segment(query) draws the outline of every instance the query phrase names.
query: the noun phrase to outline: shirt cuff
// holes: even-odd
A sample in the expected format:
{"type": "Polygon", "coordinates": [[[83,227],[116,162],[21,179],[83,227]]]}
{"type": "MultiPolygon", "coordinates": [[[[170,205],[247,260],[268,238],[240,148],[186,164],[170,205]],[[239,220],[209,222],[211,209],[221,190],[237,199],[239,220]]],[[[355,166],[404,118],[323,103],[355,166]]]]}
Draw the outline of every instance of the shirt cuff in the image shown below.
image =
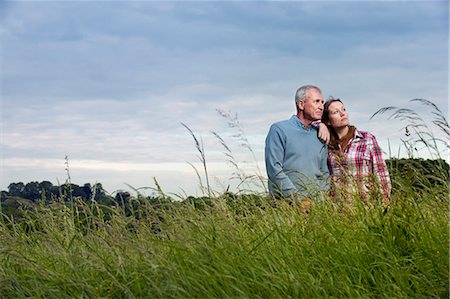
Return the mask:
{"type": "Polygon", "coordinates": [[[311,126],[317,130],[317,128],[318,130],[321,123],[321,120],[317,120],[312,122],[311,121],[311,126]]]}

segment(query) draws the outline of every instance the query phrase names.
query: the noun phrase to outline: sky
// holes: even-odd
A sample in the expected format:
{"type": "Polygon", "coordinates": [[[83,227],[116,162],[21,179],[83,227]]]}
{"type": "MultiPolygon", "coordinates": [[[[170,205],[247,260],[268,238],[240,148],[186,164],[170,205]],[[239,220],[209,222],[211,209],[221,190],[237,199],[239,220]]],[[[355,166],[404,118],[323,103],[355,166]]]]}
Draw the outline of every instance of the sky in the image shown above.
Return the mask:
{"type": "MultiPolygon", "coordinates": [[[[203,165],[193,137],[184,125],[192,131],[204,153],[210,187],[219,193],[227,189],[263,188],[264,183],[249,177],[241,186],[239,176],[266,178],[264,163],[264,140],[271,124],[295,114],[294,95],[298,87],[307,84],[319,85],[325,98],[332,96],[342,98],[349,112],[350,120],[358,129],[372,132],[377,137],[386,157],[405,157],[403,123],[388,118],[389,113],[370,118],[378,109],[389,106],[405,107],[430,116],[426,106],[409,101],[416,98],[429,99],[448,116],[448,92],[449,6],[447,1],[122,1],[0,1],[0,66],[1,158],[0,189],[5,191],[11,182],[49,181],[56,185],[70,180],[77,185],[101,183],[109,194],[122,190],[152,194],[157,182],[165,193],[180,196],[205,194],[206,183],[203,165]]],[[[419,149],[414,155],[427,157],[426,150],[419,149]]]]}

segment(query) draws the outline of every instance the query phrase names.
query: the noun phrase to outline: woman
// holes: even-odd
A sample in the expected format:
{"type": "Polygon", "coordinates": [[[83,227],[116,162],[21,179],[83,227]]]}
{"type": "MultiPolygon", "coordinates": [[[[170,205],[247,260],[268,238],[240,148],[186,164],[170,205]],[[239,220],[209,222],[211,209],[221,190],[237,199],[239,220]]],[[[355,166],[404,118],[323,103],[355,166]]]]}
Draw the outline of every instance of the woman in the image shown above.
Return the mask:
{"type": "Polygon", "coordinates": [[[385,162],[382,157],[381,149],[377,142],[375,136],[368,132],[358,130],[353,126],[349,125],[349,120],[348,113],[345,108],[343,102],[339,99],[330,98],[324,105],[324,110],[322,118],[322,122],[328,126],[331,134],[328,155],[328,166],[331,176],[331,193],[336,200],[343,200],[347,203],[351,202],[353,198],[360,199],[369,204],[375,202],[382,202],[384,205],[388,203],[390,198],[391,186],[389,175],[385,162]]]}

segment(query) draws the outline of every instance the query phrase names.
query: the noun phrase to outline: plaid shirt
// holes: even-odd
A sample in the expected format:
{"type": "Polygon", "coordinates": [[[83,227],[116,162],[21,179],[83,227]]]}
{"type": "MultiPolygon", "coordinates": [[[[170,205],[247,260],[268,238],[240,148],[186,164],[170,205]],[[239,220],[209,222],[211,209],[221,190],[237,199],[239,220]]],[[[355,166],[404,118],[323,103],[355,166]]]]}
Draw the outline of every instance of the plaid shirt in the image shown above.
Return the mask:
{"type": "Polygon", "coordinates": [[[372,195],[381,194],[383,203],[388,203],[390,196],[391,188],[390,177],[385,162],[382,157],[381,149],[377,142],[375,136],[368,132],[355,130],[355,134],[349,141],[345,148],[341,148],[335,149],[329,148],[328,155],[328,167],[330,171],[332,180],[332,194],[336,197],[344,196],[347,202],[351,194],[356,194],[364,201],[367,197],[368,193],[372,195]]]}

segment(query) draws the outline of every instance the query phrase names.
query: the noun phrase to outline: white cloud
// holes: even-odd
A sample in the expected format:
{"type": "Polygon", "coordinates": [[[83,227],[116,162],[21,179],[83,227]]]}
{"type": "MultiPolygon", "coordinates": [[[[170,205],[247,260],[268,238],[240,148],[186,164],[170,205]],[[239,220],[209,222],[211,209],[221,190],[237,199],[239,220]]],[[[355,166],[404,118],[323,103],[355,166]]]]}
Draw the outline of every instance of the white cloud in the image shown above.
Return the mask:
{"type": "Polygon", "coordinates": [[[198,2],[192,3],[170,2],[74,2],[68,3],[44,2],[38,3],[21,2],[10,5],[1,22],[2,60],[2,186],[17,180],[25,181],[65,176],[61,160],[68,155],[81,183],[99,181],[114,190],[125,181],[132,185],[151,184],[151,176],[161,176],[165,186],[172,190],[181,186],[194,192],[197,186],[195,174],[185,171],[188,162],[197,162],[196,149],[191,136],[180,123],[186,123],[203,141],[211,166],[224,178],[233,170],[214,166],[224,164],[223,148],[210,131],[215,131],[225,138],[240,161],[254,160],[231,135],[236,133],[217,112],[217,108],[237,114],[262,170],[264,139],[270,124],[294,113],[294,92],[300,85],[310,83],[319,85],[326,96],[331,95],[343,98],[349,110],[352,121],[362,129],[374,132],[385,148],[388,140],[399,139],[402,132],[396,132],[384,118],[368,119],[376,110],[387,105],[404,106],[410,99],[420,97],[434,100],[445,112],[447,105],[448,8],[443,14],[446,3],[345,2],[268,2],[264,3],[238,2],[198,2]]]}

